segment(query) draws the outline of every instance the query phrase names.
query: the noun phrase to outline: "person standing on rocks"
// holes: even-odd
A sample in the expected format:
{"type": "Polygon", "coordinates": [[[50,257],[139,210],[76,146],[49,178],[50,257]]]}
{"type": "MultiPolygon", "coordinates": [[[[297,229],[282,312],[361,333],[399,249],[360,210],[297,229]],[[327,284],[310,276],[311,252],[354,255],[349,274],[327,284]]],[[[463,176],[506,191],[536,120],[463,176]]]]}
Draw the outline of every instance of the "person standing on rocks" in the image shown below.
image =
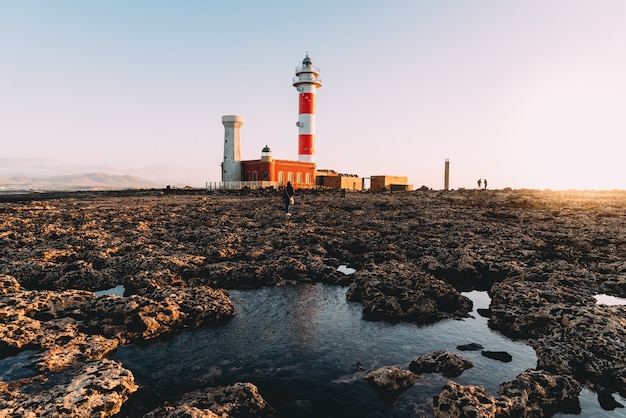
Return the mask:
{"type": "Polygon", "coordinates": [[[478,189],[482,188],[481,187],[482,181],[483,180],[479,178],[477,182],[478,186],[478,189]]]}
{"type": "Polygon", "coordinates": [[[294,202],[294,195],[295,193],[290,181],[288,181],[286,186],[283,190],[283,199],[285,203],[285,212],[286,216],[290,216],[289,210],[290,204],[291,206],[294,202]]]}
{"type": "Polygon", "coordinates": [[[484,179],[484,189],[487,189],[487,179],[484,179]]]}

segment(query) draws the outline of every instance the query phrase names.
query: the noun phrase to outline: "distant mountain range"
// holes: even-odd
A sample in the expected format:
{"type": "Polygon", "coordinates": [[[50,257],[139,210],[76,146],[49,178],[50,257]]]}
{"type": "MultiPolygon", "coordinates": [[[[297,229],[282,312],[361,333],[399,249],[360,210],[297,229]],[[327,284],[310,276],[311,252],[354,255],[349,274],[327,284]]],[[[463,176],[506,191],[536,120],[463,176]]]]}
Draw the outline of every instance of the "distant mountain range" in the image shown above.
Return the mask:
{"type": "Polygon", "coordinates": [[[22,186],[26,188],[70,188],[74,189],[79,188],[92,188],[115,189],[138,188],[155,188],[164,186],[139,177],[128,175],[112,175],[100,172],[95,173],[85,173],[52,177],[38,178],[18,176],[12,177],[0,177],[0,187],[15,187],[22,186]]]}

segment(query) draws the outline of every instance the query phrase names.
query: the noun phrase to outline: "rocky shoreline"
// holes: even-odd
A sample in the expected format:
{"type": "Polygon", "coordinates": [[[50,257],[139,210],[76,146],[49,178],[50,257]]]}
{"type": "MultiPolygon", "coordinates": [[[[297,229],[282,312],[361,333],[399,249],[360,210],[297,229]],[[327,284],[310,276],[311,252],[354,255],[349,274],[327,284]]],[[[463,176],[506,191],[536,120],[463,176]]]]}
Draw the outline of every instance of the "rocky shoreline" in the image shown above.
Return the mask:
{"type": "MultiPolygon", "coordinates": [[[[362,303],[364,319],[423,323],[468,316],[473,304],[459,292],[475,289],[488,290],[492,300],[488,313],[490,327],[512,337],[526,340],[537,352],[538,366],[501,385],[497,399],[485,394],[480,387],[462,386],[451,380],[431,405],[436,416],[525,416],[549,416],[558,411],[575,411],[578,394],[584,385],[596,391],[607,409],[619,407],[610,393],[626,394],[626,307],[597,305],[593,296],[602,293],[626,298],[626,192],[556,192],[525,190],[497,190],[419,191],[404,193],[347,193],[300,191],[292,217],[284,219],[278,193],[272,190],[224,192],[146,190],[142,191],[63,193],[0,196],[0,359],[32,349],[32,376],[0,383],[0,416],[114,416],[137,389],[131,372],[106,356],[122,344],[140,343],[208,324],[224,321],[236,314],[227,290],[319,282],[349,286],[347,298],[362,303]],[[96,296],[95,291],[124,285],[125,296],[96,296]],[[338,265],[349,265],[357,272],[348,276],[337,271],[338,265]]],[[[208,389],[151,412],[149,416],[275,416],[252,382],[241,382],[232,387],[208,389]]],[[[413,382],[412,370],[385,369],[368,377],[373,383],[396,391],[413,382]]],[[[437,361],[465,364],[453,356],[436,353],[437,361]]],[[[448,370],[444,364],[431,370],[448,370]]]]}

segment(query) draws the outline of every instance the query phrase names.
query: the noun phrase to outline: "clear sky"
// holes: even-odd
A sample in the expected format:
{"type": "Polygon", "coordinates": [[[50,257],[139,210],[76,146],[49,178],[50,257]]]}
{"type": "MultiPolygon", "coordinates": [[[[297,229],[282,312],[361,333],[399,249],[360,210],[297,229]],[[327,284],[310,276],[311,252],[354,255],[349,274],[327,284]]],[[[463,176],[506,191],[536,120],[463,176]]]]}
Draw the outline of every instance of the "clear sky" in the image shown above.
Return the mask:
{"type": "Polygon", "coordinates": [[[224,137],[221,115],[243,115],[242,158],[256,160],[267,143],[277,159],[297,159],[298,95],[291,81],[307,50],[323,75],[324,85],[317,93],[316,159],[318,167],[365,176],[386,174],[407,176],[414,187],[443,188],[444,160],[451,160],[450,188],[475,187],[478,178],[488,178],[490,188],[626,189],[626,0],[445,1],[441,0],[276,1],[42,0],[0,0],[0,176],[68,174],[97,171],[136,175],[168,184],[204,185],[206,181],[219,181],[224,137]]]}

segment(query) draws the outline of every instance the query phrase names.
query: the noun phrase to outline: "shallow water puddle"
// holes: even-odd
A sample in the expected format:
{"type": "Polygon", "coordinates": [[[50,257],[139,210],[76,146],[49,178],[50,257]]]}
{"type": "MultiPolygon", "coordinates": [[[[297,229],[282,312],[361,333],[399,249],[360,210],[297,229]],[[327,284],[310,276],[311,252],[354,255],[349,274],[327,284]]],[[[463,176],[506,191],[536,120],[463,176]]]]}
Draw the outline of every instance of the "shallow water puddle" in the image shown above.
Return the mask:
{"type": "Polygon", "coordinates": [[[112,288],[94,292],[97,296],[110,295],[123,296],[124,294],[125,288],[122,284],[117,286],[112,288]]]}
{"type": "Polygon", "coordinates": [[[600,305],[607,305],[611,306],[616,305],[626,305],[626,298],[622,298],[604,294],[597,294],[599,295],[594,295],[595,300],[596,298],[596,303],[600,305]]]}
{"type": "Polygon", "coordinates": [[[348,275],[352,274],[357,271],[356,270],[347,266],[348,265],[340,265],[336,270],[346,275],[348,275]]]}
{"type": "MultiPolygon", "coordinates": [[[[428,405],[434,395],[438,394],[447,379],[435,374],[423,375],[415,386],[409,389],[391,404],[382,399],[363,377],[365,372],[384,366],[396,365],[406,369],[411,361],[422,355],[435,350],[451,350],[474,362],[475,366],[454,380],[462,384],[480,384],[495,396],[499,384],[536,365],[535,351],[525,343],[511,340],[488,328],[486,319],[473,312],[473,317],[462,320],[447,320],[426,326],[404,323],[371,322],[362,320],[362,305],[345,300],[346,287],[317,284],[250,290],[231,290],[230,295],[238,314],[226,324],[187,332],[171,339],[140,347],[134,346],[120,348],[112,357],[134,373],[137,383],[151,389],[154,393],[175,395],[208,386],[230,385],[238,381],[249,381],[258,386],[261,394],[277,409],[284,411],[303,401],[310,405],[316,416],[362,417],[374,414],[381,417],[402,417],[433,416],[428,405]],[[503,363],[483,357],[479,352],[460,352],[455,347],[473,342],[479,343],[489,350],[506,351],[514,357],[510,363],[503,363]],[[365,370],[354,367],[359,362],[365,370]]],[[[475,309],[489,307],[487,292],[470,292],[465,294],[474,301],[475,309]]]]}

